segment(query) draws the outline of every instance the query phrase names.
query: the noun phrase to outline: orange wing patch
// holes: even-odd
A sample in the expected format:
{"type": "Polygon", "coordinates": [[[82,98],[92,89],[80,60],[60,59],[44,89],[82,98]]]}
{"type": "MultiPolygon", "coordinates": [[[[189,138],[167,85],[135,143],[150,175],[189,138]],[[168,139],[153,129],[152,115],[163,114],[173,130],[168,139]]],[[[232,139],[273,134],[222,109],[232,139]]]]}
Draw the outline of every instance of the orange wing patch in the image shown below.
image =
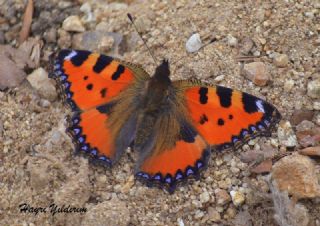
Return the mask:
{"type": "Polygon", "coordinates": [[[238,147],[253,137],[264,134],[278,122],[280,118],[279,112],[270,104],[263,100],[246,93],[219,86],[214,87],[198,86],[196,87],[188,88],[185,92],[186,104],[193,122],[198,131],[210,145],[217,146],[218,150],[234,147],[238,147]]]}
{"type": "Polygon", "coordinates": [[[68,103],[69,103],[73,110],[85,110],[107,103],[134,81],[134,75],[131,70],[121,64],[111,57],[87,51],[63,50],[59,54],[54,65],[54,73],[52,76],[57,80],[64,92],[68,103]]]}
{"type": "Polygon", "coordinates": [[[181,182],[188,177],[192,176],[199,180],[199,172],[206,167],[210,154],[210,149],[208,145],[202,137],[196,133],[195,129],[189,128],[186,132],[182,131],[181,139],[177,140],[174,147],[170,149],[157,152],[151,152],[150,156],[146,157],[142,162],[136,174],[136,177],[149,185],[157,184],[155,185],[165,186],[171,194],[175,189],[177,184],[181,182]]]}
{"type": "Polygon", "coordinates": [[[115,155],[115,150],[114,139],[111,135],[110,129],[107,126],[107,121],[109,117],[108,112],[111,108],[113,104],[109,104],[102,107],[93,108],[85,112],[75,114],[71,120],[71,124],[67,130],[75,142],[77,147],[77,152],[88,154],[92,159],[107,165],[111,165],[113,159],[115,155]]]}

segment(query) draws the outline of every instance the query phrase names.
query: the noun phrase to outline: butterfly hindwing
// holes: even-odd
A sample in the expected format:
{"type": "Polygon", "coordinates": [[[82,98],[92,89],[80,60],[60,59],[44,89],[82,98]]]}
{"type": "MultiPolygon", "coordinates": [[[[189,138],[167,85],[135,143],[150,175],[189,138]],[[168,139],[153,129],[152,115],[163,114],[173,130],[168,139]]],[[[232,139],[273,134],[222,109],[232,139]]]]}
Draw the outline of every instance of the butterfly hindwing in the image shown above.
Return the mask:
{"type": "Polygon", "coordinates": [[[178,81],[174,83],[181,95],[185,97],[185,104],[190,114],[188,115],[192,118],[193,124],[199,133],[210,145],[215,146],[216,150],[221,150],[231,148],[238,148],[252,138],[261,135],[268,135],[270,131],[280,119],[280,114],[274,106],[261,99],[246,93],[220,86],[214,86],[197,81],[178,81]]]}
{"type": "MultiPolygon", "coordinates": [[[[174,143],[171,147],[157,149],[155,145],[148,155],[141,160],[136,171],[136,177],[149,185],[157,185],[166,188],[169,192],[173,192],[178,184],[184,181],[189,177],[193,177],[199,179],[200,171],[206,168],[210,154],[210,148],[203,138],[198,134],[194,128],[186,123],[181,123],[179,135],[174,143]]],[[[157,138],[154,142],[160,142],[157,138]]],[[[156,132],[161,133],[161,130],[156,132]]]]}
{"type": "Polygon", "coordinates": [[[112,57],[83,50],[66,50],[60,51],[54,62],[53,68],[54,72],[51,77],[55,78],[66,97],[67,103],[71,106],[72,110],[85,110],[104,104],[108,102],[118,95],[137,79],[137,75],[148,77],[143,73],[135,73],[123,62],[112,57]]]}

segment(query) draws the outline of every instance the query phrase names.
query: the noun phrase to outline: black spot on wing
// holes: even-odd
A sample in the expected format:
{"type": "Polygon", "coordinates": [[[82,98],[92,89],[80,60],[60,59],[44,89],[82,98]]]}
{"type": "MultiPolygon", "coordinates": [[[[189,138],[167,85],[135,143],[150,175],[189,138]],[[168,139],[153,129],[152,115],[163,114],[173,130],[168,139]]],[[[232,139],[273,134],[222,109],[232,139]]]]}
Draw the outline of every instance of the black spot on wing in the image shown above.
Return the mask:
{"type": "Polygon", "coordinates": [[[222,118],[219,118],[217,122],[217,123],[219,126],[223,126],[225,122],[224,121],[222,118]]]}
{"type": "Polygon", "coordinates": [[[244,108],[244,110],[248,113],[253,113],[258,111],[257,104],[256,106],[256,101],[259,99],[251,95],[246,93],[242,93],[242,101],[244,108]]]}
{"type": "Polygon", "coordinates": [[[181,126],[180,131],[180,135],[182,140],[188,143],[192,143],[195,142],[195,137],[197,136],[197,132],[196,131],[193,127],[186,123],[182,123],[181,126]]]}
{"type": "Polygon", "coordinates": [[[93,84],[89,83],[91,84],[89,84],[86,86],[87,90],[92,90],[93,88],[93,84]]]}
{"type": "Polygon", "coordinates": [[[232,91],[233,93],[232,89],[227,88],[225,87],[217,86],[216,91],[217,96],[219,97],[220,103],[221,106],[227,108],[231,106],[232,91]]]}
{"type": "Polygon", "coordinates": [[[113,79],[111,80],[116,80],[120,78],[121,74],[125,71],[125,67],[123,65],[119,64],[116,71],[114,72],[111,78],[113,79]]]}
{"type": "Polygon", "coordinates": [[[116,103],[107,103],[109,104],[102,105],[98,107],[95,108],[101,113],[106,114],[110,114],[112,109],[115,104],[116,103]]]}
{"type": "Polygon", "coordinates": [[[199,90],[199,96],[200,94],[199,99],[201,104],[206,104],[208,101],[208,95],[207,97],[208,92],[208,88],[206,87],[201,87],[199,90]]]}
{"type": "Polygon", "coordinates": [[[107,92],[107,88],[104,88],[100,90],[101,97],[104,98],[105,97],[107,92]]]}
{"type": "Polygon", "coordinates": [[[88,78],[88,76],[84,76],[83,79],[83,80],[87,80],[88,78]]]}
{"type": "Polygon", "coordinates": [[[200,118],[199,124],[200,123],[202,125],[207,122],[208,122],[208,118],[206,114],[203,114],[200,118]]]}
{"type": "Polygon", "coordinates": [[[93,68],[94,72],[99,73],[113,61],[113,58],[108,56],[102,55],[100,55],[97,60],[93,68]]]}
{"type": "Polygon", "coordinates": [[[76,55],[71,58],[71,61],[74,66],[81,66],[88,58],[91,53],[92,52],[88,51],[82,50],[84,51],[76,51],[76,55]]]}

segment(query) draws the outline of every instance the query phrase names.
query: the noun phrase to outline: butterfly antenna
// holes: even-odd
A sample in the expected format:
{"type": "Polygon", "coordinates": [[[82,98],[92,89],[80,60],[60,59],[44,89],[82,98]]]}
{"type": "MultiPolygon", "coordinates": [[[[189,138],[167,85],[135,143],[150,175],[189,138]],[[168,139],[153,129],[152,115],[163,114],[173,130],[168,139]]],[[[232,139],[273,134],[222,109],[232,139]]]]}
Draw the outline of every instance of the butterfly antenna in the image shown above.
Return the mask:
{"type": "Polygon", "coordinates": [[[143,38],[141,34],[138,30],[136,24],[134,22],[133,18],[129,12],[127,15],[131,23],[134,27],[136,31],[146,47],[149,53],[153,59],[156,65],[157,65],[157,60],[151,51],[146,42],[143,38]]]}

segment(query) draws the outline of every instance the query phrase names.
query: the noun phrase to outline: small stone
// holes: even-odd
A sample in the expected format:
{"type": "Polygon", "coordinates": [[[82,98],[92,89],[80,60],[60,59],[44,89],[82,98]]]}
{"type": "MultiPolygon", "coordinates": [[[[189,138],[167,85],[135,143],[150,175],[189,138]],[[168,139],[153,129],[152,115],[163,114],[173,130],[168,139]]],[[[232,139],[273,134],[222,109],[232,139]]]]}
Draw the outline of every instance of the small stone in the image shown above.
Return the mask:
{"type": "Polygon", "coordinates": [[[85,30],[85,29],[79,17],[74,15],[67,17],[63,22],[62,27],[65,31],[76,32],[84,32],[85,30]]]}
{"type": "Polygon", "coordinates": [[[208,214],[209,220],[213,222],[217,222],[221,221],[221,216],[219,212],[212,207],[209,207],[208,210],[208,214]]]}
{"type": "Polygon", "coordinates": [[[284,157],[274,164],[272,171],[272,178],[276,183],[277,186],[280,191],[287,191],[291,195],[298,199],[303,198],[312,198],[320,196],[320,186],[318,183],[316,170],[313,161],[308,157],[297,154],[292,155],[284,157]]]}
{"type": "Polygon", "coordinates": [[[40,67],[27,76],[27,79],[31,85],[39,94],[41,96],[46,99],[50,101],[54,101],[57,97],[57,94],[55,86],[52,83],[51,79],[48,78],[48,74],[44,69],[40,67]]]}
{"type": "Polygon", "coordinates": [[[216,82],[220,82],[224,80],[225,76],[226,75],[218,75],[218,76],[214,78],[215,83],[216,82]]]}
{"type": "Polygon", "coordinates": [[[274,64],[278,67],[287,67],[289,60],[287,55],[285,54],[277,54],[273,60],[274,64]]]}
{"type": "Polygon", "coordinates": [[[187,40],[186,45],[186,50],[191,53],[198,51],[202,46],[202,44],[199,33],[196,33],[194,34],[187,40]]]}
{"type": "Polygon", "coordinates": [[[109,54],[118,54],[119,48],[119,46],[123,40],[123,36],[121,34],[112,32],[108,32],[100,30],[98,31],[90,31],[77,34],[73,36],[72,47],[76,49],[84,49],[92,51],[108,53],[109,54]]]}
{"type": "Polygon", "coordinates": [[[284,122],[280,122],[278,129],[278,138],[280,142],[280,144],[286,147],[295,147],[297,144],[297,139],[295,134],[293,130],[292,129],[291,125],[289,121],[282,121],[284,122]]]}
{"type": "Polygon", "coordinates": [[[229,34],[227,37],[227,41],[228,45],[232,47],[236,47],[238,45],[238,41],[237,38],[236,38],[229,34]]]}
{"type": "Polygon", "coordinates": [[[290,92],[294,86],[295,85],[294,80],[290,80],[292,79],[285,81],[284,85],[284,89],[286,92],[290,92]]]}
{"type": "Polygon", "coordinates": [[[309,156],[316,156],[320,157],[320,146],[316,146],[318,147],[311,147],[305,148],[301,150],[299,150],[299,154],[309,156]]]}
{"type": "Polygon", "coordinates": [[[61,49],[68,48],[71,46],[71,35],[66,31],[62,29],[60,29],[59,31],[58,29],[58,34],[59,38],[58,41],[58,45],[61,49]]]}
{"type": "Polygon", "coordinates": [[[260,174],[264,173],[268,173],[271,172],[272,166],[272,161],[271,159],[267,159],[263,161],[259,164],[251,169],[249,170],[253,173],[260,174]]]}
{"type": "Polygon", "coordinates": [[[309,96],[316,99],[319,98],[320,98],[320,79],[315,79],[317,80],[310,81],[308,84],[307,88],[307,92],[308,96],[309,96]]]}
{"type": "Polygon", "coordinates": [[[232,190],[230,193],[232,200],[232,201],[235,206],[239,206],[243,204],[245,201],[245,196],[242,192],[238,191],[236,191],[232,190]]]}
{"type": "Polygon", "coordinates": [[[57,30],[54,28],[52,28],[50,29],[44,33],[44,37],[47,43],[55,43],[57,38],[57,30]]]}
{"type": "Polygon", "coordinates": [[[216,200],[218,205],[224,205],[230,202],[231,200],[231,198],[227,191],[226,191],[222,189],[217,189],[215,190],[216,200]]]}
{"type": "Polygon", "coordinates": [[[210,194],[206,191],[204,191],[204,192],[200,194],[200,202],[202,203],[206,203],[210,201],[210,194]]]}
{"type": "Polygon", "coordinates": [[[296,110],[294,111],[290,121],[293,125],[297,125],[303,121],[304,120],[312,121],[310,120],[312,120],[314,116],[314,112],[310,110],[306,110],[304,109],[302,110],[296,110]]]}
{"type": "Polygon", "coordinates": [[[296,126],[297,133],[298,132],[307,131],[312,130],[315,126],[316,125],[312,122],[307,120],[304,120],[296,126]]]}
{"type": "Polygon", "coordinates": [[[240,45],[241,46],[240,50],[240,54],[241,53],[244,55],[248,55],[252,49],[254,45],[254,43],[252,39],[248,37],[247,37],[243,39],[240,45]]]}
{"type": "Polygon", "coordinates": [[[253,83],[259,86],[265,86],[270,78],[270,76],[265,64],[262,62],[253,62],[244,65],[243,72],[246,78],[247,78],[252,81],[253,81],[253,83]]]}
{"type": "Polygon", "coordinates": [[[83,220],[81,225],[99,225],[122,226],[126,226],[130,224],[130,212],[125,202],[120,200],[117,198],[112,198],[111,200],[105,201],[97,204],[88,208],[88,212],[84,215],[83,220]]]}
{"type": "Polygon", "coordinates": [[[320,109],[320,101],[314,101],[313,104],[313,109],[319,111],[320,109]]]}

